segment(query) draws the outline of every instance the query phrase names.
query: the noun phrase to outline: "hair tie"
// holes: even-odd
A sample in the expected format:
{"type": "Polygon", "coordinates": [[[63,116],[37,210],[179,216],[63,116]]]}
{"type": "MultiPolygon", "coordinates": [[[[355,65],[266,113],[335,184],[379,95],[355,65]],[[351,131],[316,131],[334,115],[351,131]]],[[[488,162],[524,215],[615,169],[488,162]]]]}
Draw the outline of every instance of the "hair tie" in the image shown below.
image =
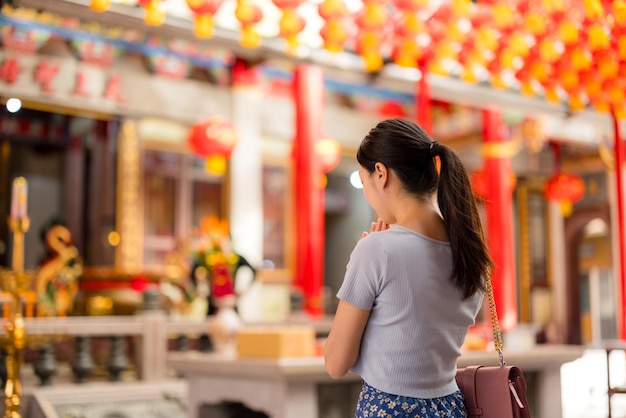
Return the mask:
{"type": "Polygon", "coordinates": [[[432,158],[438,155],[438,153],[437,151],[439,146],[439,142],[437,141],[433,141],[430,145],[430,157],[432,158]]]}

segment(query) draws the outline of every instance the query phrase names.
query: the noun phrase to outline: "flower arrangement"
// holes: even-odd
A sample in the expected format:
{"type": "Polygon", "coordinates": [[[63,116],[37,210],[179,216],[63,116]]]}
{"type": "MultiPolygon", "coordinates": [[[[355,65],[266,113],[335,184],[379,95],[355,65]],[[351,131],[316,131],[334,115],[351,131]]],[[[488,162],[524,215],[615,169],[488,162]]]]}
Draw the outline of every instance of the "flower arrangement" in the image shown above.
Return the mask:
{"type": "Polygon", "coordinates": [[[201,220],[199,235],[194,245],[193,258],[196,269],[196,275],[204,273],[209,281],[211,288],[211,295],[216,298],[222,297],[235,294],[234,276],[240,257],[232,250],[229,232],[229,226],[227,221],[221,220],[216,215],[210,215],[201,220]]]}

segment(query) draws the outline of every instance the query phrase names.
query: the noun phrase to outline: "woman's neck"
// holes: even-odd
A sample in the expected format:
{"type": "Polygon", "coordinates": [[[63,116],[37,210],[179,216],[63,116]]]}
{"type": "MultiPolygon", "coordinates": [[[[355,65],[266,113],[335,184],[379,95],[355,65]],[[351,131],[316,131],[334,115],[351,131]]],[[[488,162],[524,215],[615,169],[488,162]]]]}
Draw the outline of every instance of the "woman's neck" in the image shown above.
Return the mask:
{"type": "Polygon", "coordinates": [[[448,241],[448,237],[443,219],[436,206],[434,199],[426,198],[418,198],[406,196],[401,203],[397,205],[396,218],[397,224],[431,238],[442,241],[448,241]]]}

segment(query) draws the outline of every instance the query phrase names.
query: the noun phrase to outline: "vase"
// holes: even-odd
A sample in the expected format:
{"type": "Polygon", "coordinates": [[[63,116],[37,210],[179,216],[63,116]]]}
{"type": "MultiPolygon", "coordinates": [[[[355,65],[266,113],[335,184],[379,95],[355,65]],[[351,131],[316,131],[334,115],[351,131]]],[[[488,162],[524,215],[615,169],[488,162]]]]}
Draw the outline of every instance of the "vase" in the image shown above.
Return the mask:
{"type": "Polygon", "coordinates": [[[237,333],[242,326],[242,322],[238,314],[235,309],[237,300],[236,295],[228,295],[217,298],[216,303],[217,312],[210,322],[210,330],[211,338],[213,342],[215,351],[221,354],[232,355],[236,354],[237,340],[237,333]]]}

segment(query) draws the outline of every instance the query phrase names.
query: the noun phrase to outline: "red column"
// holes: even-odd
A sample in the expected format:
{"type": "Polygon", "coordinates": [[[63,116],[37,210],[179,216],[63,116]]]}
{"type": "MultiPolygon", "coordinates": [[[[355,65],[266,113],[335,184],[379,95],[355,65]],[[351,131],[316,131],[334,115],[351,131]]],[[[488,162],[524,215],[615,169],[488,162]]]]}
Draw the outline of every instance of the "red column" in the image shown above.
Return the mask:
{"type": "MultiPolygon", "coordinates": [[[[510,178],[511,174],[511,164],[509,156],[500,155],[496,152],[485,152],[485,170],[487,181],[487,186],[485,203],[487,215],[487,243],[495,265],[492,275],[493,290],[501,328],[505,331],[513,329],[517,326],[517,307],[514,244],[513,229],[513,201],[510,178]]],[[[504,143],[503,126],[500,113],[491,109],[484,109],[483,114],[483,139],[486,150],[504,143]]]]}
{"type": "Polygon", "coordinates": [[[318,67],[305,65],[296,67],[294,79],[295,125],[295,137],[293,147],[296,250],[295,283],[303,292],[306,312],[314,316],[321,315],[323,311],[321,298],[322,294],[324,263],[324,205],[323,174],[321,165],[314,155],[314,143],[323,135],[323,105],[324,85],[323,70],[318,67]]]}
{"type": "Polygon", "coordinates": [[[625,157],[625,150],[624,143],[621,137],[619,120],[613,111],[612,115],[614,126],[615,156],[616,186],[617,215],[618,225],[618,252],[619,256],[618,263],[618,267],[619,281],[621,289],[621,302],[619,306],[618,318],[620,338],[625,340],[626,336],[626,314],[624,310],[626,302],[626,250],[624,209],[623,169],[623,165],[625,157]]]}

